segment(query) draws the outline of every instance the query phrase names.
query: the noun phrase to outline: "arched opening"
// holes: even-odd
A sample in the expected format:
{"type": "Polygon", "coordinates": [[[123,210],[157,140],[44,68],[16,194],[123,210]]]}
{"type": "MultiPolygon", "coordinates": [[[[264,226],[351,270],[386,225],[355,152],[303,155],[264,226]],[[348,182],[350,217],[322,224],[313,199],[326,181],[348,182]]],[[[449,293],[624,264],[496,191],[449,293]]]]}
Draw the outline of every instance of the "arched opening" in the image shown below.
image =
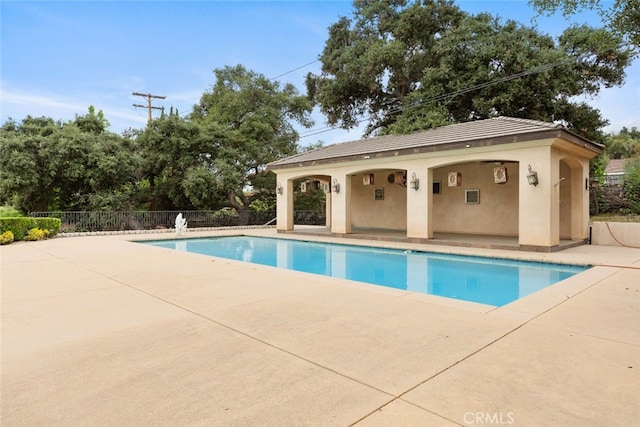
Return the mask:
{"type": "Polygon", "coordinates": [[[325,175],[310,175],[294,179],[293,184],[293,197],[294,227],[297,225],[330,226],[330,177],[325,175]]]}
{"type": "Polygon", "coordinates": [[[560,239],[568,240],[585,239],[585,224],[583,204],[587,189],[583,181],[583,176],[588,176],[584,173],[582,164],[576,160],[568,157],[560,160],[559,165],[559,178],[555,185],[559,201],[559,235],[560,239]]]}

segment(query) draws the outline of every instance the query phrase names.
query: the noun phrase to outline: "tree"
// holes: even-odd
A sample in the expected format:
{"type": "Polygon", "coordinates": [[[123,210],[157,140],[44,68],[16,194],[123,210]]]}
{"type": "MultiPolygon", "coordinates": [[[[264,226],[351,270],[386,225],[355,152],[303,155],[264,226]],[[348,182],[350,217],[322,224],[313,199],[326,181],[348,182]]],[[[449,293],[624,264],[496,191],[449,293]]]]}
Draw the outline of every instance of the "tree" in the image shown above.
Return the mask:
{"type": "Polygon", "coordinates": [[[182,118],[171,110],[169,114],[156,119],[144,130],[137,135],[136,142],[143,159],[142,176],[149,181],[149,197],[151,210],[217,209],[223,206],[217,193],[217,181],[212,169],[217,152],[206,132],[206,128],[186,119],[182,118]]]}
{"type": "Polygon", "coordinates": [[[23,212],[47,210],[52,204],[55,171],[48,168],[43,157],[48,150],[53,135],[60,131],[62,124],[50,118],[34,118],[28,116],[19,124],[12,120],[7,121],[3,126],[0,135],[0,197],[3,203],[11,201],[23,212]]]}
{"type": "Polygon", "coordinates": [[[293,125],[295,123],[308,128],[313,124],[310,118],[312,104],[307,97],[299,95],[297,89],[291,84],[281,85],[240,65],[214,70],[216,81],[209,91],[205,92],[191,114],[193,121],[206,129],[211,151],[211,169],[215,175],[218,188],[225,192],[229,204],[239,212],[241,224],[247,220],[249,208],[253,201],[265,196],[272,196],[274,185],[273,173],[266,173],[266,164],[296,153],[298,134],[293,125]]]}
{"type": "Polygon", "coordinates": [[[614,159],[630,158],[635,156],[640,155],[640,130],[634,127],[629,131],[625,126],[619,133],[608,135],[605,141],[606,149],[606,154],[609,158],[614,159]]]}
{"type": "Polygon", "coordinates": [[[307,88],[309,96],[318,102],[329,124],[349,128],[355,127],[366,115],[369,123],[365,134],[405,133],[447,124],[504,115],[549,121],[561,121],[568,127],[591,139],[600,139],[599,129],[607,124],[597,110],[575,100],[577,95],[596,95],[601,87],[622,84],[624,77],[624,68],[629,64],[630,54],[621,47],[621,40],[603,30],[596,30],[583,26],[569,28],[556,42],[550,37],[512,21],[504,23],[488,14],[468,15],[447,0],[425,0],[421,2],[374,0],[354,3],[354,20],[343,17],[329,28],[329,38],[321,55],[322,69],[321,75],[307,74],[307,88]]]}
{"type": "Polygon", "coordinates": [[[81,126],[92,119],[85,116],[76,117],[77,122],[62,123],[46,117],[34,118],[28,116],[19,124],[12,120],[7,121],[0,131],[0,201],[12,201],[22,212],[55,210],[114,209],[127,204],[130,198],[126,193],[134,187],[132,178],[137,167],[137,159],[132,153],[127,140],[103,130],[96,134],[96,127],[91,127],[89,131],[81,126]]]}
{"type": "Polygon", "coordinates": [[[628,39],[628,41],[636,50],[640,48],[640,0],[617,0],[613,1],[589,0],[530,0],[530,4],[536,9],[539,14],[552,14],[561,9],[564,16],[570,16],[584,9],[596,9],[609,29],[615,32],[619,35],[628,39]]]}
{"type": "Polygon", "coordinates": [[[109,121],[104,117],[104,113],[100,110],[96,113],[94,105],[90,105],[88,111],[88,115],[80,116],[76,115],[74,122],[76,125],[84,131],[97,134],[101,134],[107,131],[110,125],[109,121]]]}

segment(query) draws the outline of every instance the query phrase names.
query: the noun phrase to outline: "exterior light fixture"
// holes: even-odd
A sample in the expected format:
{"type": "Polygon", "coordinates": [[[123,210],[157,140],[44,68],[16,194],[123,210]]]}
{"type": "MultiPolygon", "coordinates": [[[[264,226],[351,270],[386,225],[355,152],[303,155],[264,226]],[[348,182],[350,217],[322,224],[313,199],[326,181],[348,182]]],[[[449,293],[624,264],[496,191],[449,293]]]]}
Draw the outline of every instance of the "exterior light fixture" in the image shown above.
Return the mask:
{"type": "Polygon", "coordinates": [[[281,183],[282,182],[278,182],[276,190],[277,190],[277,194],[282,195],[283,193],[283,187],[281,183]]]}
{"type": "Polygon", "coordinates": [[[340,184],[338,182],[337,178],[333,178],[333,187],[332,185],[333,190],[336,194],[340,192],[340,184]]]}
{"type": "Polygon", "coordinates": [[[537,186],[539,182],[538,179],[537,172],[532,170],[531,166],[529,165],[528,164],[528,169],[529,173],[527,175],[527,179],[529,184],[535,186],[537,186]]]}
{"type": "Polygon", "coordinates": [[[410,188],[416,190],[416,192],[419,188],[419,180],[416,176],[415,172],[413,172],[411,176],[410,184],[410,188]]]}

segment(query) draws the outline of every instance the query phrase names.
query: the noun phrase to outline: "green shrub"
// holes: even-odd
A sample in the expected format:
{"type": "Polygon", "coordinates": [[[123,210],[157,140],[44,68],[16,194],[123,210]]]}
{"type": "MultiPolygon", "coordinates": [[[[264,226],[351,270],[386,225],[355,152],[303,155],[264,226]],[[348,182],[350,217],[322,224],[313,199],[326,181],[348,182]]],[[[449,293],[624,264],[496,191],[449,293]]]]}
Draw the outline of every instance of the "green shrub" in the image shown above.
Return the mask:
{"type": "Polygon", "coordinates": [[[14,237],[13,233],[9,230],[1,234],[0,235],[0,245],[5,245],[13,242],[14,241],[14,237]]]}
{"type": "Polygon", "coordinates": [[[628,204],[628,213],[635,214],[640,214],[640,155],[637,156],[629,160],[625,165],[625,175],[623,189],[626,200],[628,204]]]}
{"type": "Polygon", "coordinates": [[[0,234],[11,230],[15,241],[19,241],[25,239],[31,229],[37,229],[42,231],[46,230],[46,234],[44,238],[56,235],[60,229],[61,221],[57,218],[42,218],[20,217],[2,217],[0,220],[0,234]]]}
{"type": "Polygon", "coordinates": [[[15,240],[18,241],[22,240],[27,233],[29,229],[36,227],[37,225],[34,218],[24,217],[10,217],[6,218],[0,218],[0,232],[4,232],[8,230],[12,231],[14,235],[15,240]]]}
{"type": "Polygon", "coordinates": [[[22,217],[23,215],[20,211],[15,208],[11,206],[0,206],[0,217],[22,217]]]}
{"type": "Polygon", "coordinates": [[[45,239],[48,234],[48,232],[45,233],[45,230],[42,230],[38,228],[33,228],[28,231],[28,232],[26,236],[24,236],[23,240],[28,241],[37,241],[45,239]]]}
{"type": "Polygon", "coordinates": [[[45,217],[39,217],[35,218],[37,226],[37,228],[48,231],[48,235],[47,237],[51,236],[55,236],[59,231],[61,226],[61,221],[59,218],[45,217]]]}

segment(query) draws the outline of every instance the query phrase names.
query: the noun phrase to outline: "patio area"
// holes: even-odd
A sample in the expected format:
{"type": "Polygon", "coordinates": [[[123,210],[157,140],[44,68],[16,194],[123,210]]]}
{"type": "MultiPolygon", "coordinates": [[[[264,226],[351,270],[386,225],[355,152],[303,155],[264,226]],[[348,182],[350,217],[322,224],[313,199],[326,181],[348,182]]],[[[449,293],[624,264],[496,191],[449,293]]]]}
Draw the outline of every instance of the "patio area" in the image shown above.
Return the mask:
{"type": "Polygon", "coordinates": [[[187,238],[239,234],[384,246],[455,253],[594,265],[592,269],[501,308],[137,244],[131,240],[175,238],[171,233],[56,238],[39,242],[19,242],[0,248],[2,295],[2,369],[1,422],[2,426],[191,426],[376,426],[539,425],[596,426],[635,425],[640,417],[640,314],[640,249],[584,245],[552,253],[542,253],[361,238],[356,239],[277,233],[275,229],[187,232],[187,238]]]}

